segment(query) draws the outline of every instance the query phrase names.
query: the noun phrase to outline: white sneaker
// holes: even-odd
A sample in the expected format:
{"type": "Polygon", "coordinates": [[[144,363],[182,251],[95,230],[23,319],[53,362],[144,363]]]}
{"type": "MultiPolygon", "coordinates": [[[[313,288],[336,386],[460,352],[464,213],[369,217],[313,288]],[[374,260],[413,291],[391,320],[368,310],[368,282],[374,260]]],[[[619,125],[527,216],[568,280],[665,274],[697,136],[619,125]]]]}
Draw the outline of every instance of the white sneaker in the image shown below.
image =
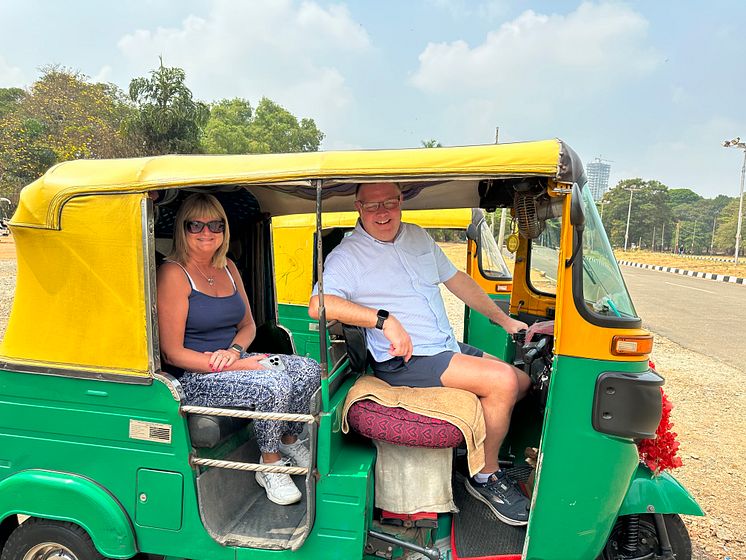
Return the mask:
{"type": "MultiPolygon", "coordinates": [[[[290,475],[283,473],[261,472],[257,471],[255,475],[257,483],[265,489],[268,499],[274,503],[281,505],[289,505],[301,501],[302,495],[294,483],[290,475]]],[[[269,465],[284,466],[284,462],[281,460],[273,463],[266,463],[269,465]]],[[[260,465],[265,463],[260,458],[260,465]]]]}
{"type": "Polygon", "coordinates": [[[281,454],[290,458],[294,465],[300,467],[310,467],[311,458],[310,451],[305,446],[301,440],[297,439],[293,444],[285,444],[280,441],[279,448],[281,454]]]}

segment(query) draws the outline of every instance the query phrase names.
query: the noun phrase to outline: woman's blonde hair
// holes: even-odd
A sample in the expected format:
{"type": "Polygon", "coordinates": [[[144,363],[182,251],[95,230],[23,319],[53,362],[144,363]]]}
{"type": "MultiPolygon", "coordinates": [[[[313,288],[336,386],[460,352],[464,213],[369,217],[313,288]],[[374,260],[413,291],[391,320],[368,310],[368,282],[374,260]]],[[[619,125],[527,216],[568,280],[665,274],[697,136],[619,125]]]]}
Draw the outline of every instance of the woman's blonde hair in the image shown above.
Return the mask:
{"type": "Polygon", "coordinates": [[[174,224],[174,247],[168,258],[185,266],[188,254],[186,223],[197,218],[222,219],[225,223],[223,242],[213,255],[211,265],[216,268],[225,268],[227,263],[226,254],[228,250],[230,238],[227,216],[220,202],[212,195],[204,193],[195,193],[186,198],[176,214],[174,224]]]}

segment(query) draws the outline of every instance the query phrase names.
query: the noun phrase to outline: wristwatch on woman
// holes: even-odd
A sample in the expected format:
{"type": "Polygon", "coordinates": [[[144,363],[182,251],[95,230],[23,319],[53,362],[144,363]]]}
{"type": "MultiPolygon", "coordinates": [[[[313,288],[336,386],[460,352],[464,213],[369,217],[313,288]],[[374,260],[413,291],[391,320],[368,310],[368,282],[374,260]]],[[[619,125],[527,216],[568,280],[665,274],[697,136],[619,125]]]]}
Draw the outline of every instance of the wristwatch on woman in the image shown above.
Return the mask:
{"type": "Polygon", "coordinates": [[[244,350],[242,346],[236,343],[235,343],[231,345],[229,349],[237,351],[240,356],[242,354],[244,350]]]}
{"type": "Polygon", "coordinates": [[[384,325],[385,320],[389,317],[389,312],[385,310],[381,309],[377,311],[377,316],[378,318],[375,327],[377,329],[382,330],[384,325]]]}

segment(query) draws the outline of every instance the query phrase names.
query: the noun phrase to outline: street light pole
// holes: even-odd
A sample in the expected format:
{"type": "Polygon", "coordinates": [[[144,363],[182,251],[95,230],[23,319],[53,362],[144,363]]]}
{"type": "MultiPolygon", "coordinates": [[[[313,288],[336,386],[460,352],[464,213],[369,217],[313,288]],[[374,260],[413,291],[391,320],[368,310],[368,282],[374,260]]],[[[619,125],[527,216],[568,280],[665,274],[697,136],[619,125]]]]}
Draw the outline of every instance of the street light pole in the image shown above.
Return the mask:
{"type": "Polygon", "coordinates": [[[710,250],[710,255],[714,254],[713,253],[714,247],[714,241],[716,229],[716,225],[718,214],[719,213],[716,213],[713,220],[713,225],[710,250]]]}
{"type": "Polygon", "coordinates": [[[638,187],[629,186],[630,194],[628,209],[628,213],[626,225],[625,234],[624,251],[627,252],[628,242],[629,228],[631,212],[631,208],[633,192],[639,189],[639,185],[638,187]]]}
{"type": "Polygon", "coordinates": [[[739,204],[736,235],[735,246],[735,262],[736,266],[738,263],[740,248],[741,234],[743,206],[744,179],[746,175],[746,142],[742,142],[739,137],[729,141],[724,141],[722,145],[725,147],[732,147],[740,149],[744,151],[744,159],[741,172],[739,196],[739,204]]]}

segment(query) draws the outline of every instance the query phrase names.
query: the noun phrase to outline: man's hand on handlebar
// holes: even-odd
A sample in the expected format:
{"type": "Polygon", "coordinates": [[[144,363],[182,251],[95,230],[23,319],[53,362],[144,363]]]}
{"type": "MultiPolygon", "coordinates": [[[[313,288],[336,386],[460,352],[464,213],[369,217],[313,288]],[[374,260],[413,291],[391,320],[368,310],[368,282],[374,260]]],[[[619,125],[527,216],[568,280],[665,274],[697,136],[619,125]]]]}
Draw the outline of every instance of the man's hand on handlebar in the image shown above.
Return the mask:
{"type": "Polygon", "coordinates": [[[509,317],[502,326],[506,331],[507,333],[512,335],[520,331],[524,331],[528,329],[528,326],[525,322],[509,317]]]}

